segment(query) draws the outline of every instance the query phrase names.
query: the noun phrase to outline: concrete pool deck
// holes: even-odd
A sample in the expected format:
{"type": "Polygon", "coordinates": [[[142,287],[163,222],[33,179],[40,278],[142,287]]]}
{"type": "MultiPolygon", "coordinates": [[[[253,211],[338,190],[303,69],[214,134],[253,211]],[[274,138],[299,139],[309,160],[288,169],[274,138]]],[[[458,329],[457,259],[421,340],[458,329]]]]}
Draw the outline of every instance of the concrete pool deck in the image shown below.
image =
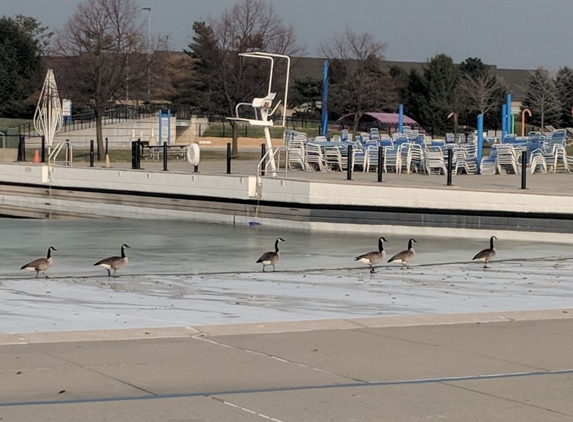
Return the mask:
{"type": "Polygon", "coordinates": [[[437,317],[438,325],[433,325],[431,317],[420,325],[407,323],[408,317],[403,319],[404,326],[386,327],[364,324],[350,329],[344,320],[329,327],[317,325],[310,331],[290,331],[285,327],[276,333],[214,332],[208,336],[192,333],[172,337],[122,340],[106,333],[98,340],[77,338],[62,342],[53,334],[52,341],[0,346],[0,416],[3,421],[41,420],[46,421],[171,421],[194,420],[226,422],[272,421],[277,422],[388,421],[445,420],[472,422],[518,420],[522,422],[569,421],[573,418],[572,393],[573,361],[570,356],[573,322],[570,311],[557,311],[544,315],[505,315],[501,322],[491,322],[491,318],[459,317],[464,323],[458,325],[453,317],[446,325],[437,317]]]}

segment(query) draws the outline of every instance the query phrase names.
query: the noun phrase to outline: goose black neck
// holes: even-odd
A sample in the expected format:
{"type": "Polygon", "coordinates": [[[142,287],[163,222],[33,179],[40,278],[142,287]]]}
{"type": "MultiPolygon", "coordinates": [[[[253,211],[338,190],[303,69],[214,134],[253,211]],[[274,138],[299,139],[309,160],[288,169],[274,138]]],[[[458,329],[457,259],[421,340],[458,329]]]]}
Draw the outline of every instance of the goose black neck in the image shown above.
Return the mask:
{"type": "Polygon", "coordinates": [[[490,249],[494,249],[494,237],[491,237],[490,240],[490,249]]]}
{"type": "Polygon", "coordinates": [[[380,253],[384,250],[383,243],[382,239],[379,239],[379,251],[380,253]]]}
{"type": "Polygon", "coordinates": [[[275,252],[278,253],[279,251],[279,246],[278,248],[279,242],[278,238],[275,242],[275,252]]]}
{"type": "Polygon", "coordinates": [[[51,251],[52,251],[50,247],[47,252],[47,259],[51,258],[51,251]]]}
{"type": "Polygon", "coordinates": [[[122,259],[126,257],[125,252],[125,248],[123,245],[121,248],[121,257],[122,259]]]}
{"type": "Polygon", "coordinates": [[[413,245],[413,239],[410,239],[408,243],[408,250],[412,249],[413,245]]]}

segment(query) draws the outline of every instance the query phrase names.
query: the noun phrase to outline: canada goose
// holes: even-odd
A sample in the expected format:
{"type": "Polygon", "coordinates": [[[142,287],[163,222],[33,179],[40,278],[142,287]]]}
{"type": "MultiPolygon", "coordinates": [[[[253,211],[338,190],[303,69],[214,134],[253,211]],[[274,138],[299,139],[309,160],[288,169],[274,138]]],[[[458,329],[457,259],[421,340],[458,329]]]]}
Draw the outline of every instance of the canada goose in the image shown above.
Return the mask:
{"type": "Polygon", "coordinates": [[[498,240],[495,236],[491,236],[490,241],[490,248],[485,249],[476,254],[473,259],[474,260],[479,259],[477,260],[482,260],[484,263],[484,268],[488,268],[487,265],[488,262],[494,259],[496,252],[494,246],[494,239],[498,240]]]}
{"type": "Polygon", "coordinates": [[[383,236],[378,239],[378,251],[373,251],[359,256],[355,258],[355,261],[359,261],[369,266],[370,268],[370,273],[375,273],[374,266],[384,260],[386,254],[383,246],[383,242],[388,242],[383,236]]]}
{"type": "Polygon", "coordinates": [[[275,265],[279,259],[280,255],[278,246],[279,242],[284,242],[285,240],[279,237],[275,242],[275,250],[273,253],[272,251],[266,252],[255,262],[263,264],[263,272],[265,272],[265,266],[273,265],[273,271],[275,271],[275,265]]]}
{"type": "Polygon", "coordinates": [[[402,264],[402,268],[407,267],[407,263],[412,260],[415,254],[415,250],[413,248],[413,243],[417,243],[416,239],[411,238],[408,242],[408,249],[400,252],[390,258],[388,262],[399,262],[402,264]]]}
{"type": "Polygon", "coordinates": [[[121,245],[121,256],[114,256],[103,259],[94,264],[94,266],[100,265],[107,270],[108,276],[112,276],[110,270],[113,269],[114,271],[114,277],[116,277],[116,271],[124,266],[128,263],[128,258],[125,253],[125,248],[131,248],[126,244],[121,245]]]}
{"type": "Polygon", "coordinates": [[[52,264],[53,260],[51,256],[51,251],[57,251],[52,245],[48,249],[46,258],[39,258],[28,263],[22,266],[21,270],[25,269],[31,271],[36,271],[36,278],[38,278],[40,272],[42,272],[46,278],[50,278],[44,273],[52,264]]]}

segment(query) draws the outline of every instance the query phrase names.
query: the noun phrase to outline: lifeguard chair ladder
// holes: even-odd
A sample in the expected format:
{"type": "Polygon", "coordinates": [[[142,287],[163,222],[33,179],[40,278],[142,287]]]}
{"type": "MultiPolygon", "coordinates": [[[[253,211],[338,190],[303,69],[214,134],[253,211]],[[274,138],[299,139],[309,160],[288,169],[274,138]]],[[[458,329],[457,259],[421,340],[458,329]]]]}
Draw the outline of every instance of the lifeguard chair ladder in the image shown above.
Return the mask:
{"type": "MultiPolygon", "coordinates": [[[[239,56],[268,60],[271,62],[268,87],[267,95],[262,98],[254,98],[251,103],[240,103],[235,106],[235,116],[226,118],[232,120],[254,126],[262,127],[264,132],[268,152],[273,149],[270,131],[270,128],[274,126],[281,127],[286,127],[286,113],[283,113],[282,123],[276,126],[271,118],[280,105],[280,101],[273,107],[273,102],[277,94],[272,91],[275,58],[282,59],[286,59],[287,63],[284,99],[285,111],[288,97],[288,89],[290,73],[290,56],[263,52],[251,52],[247,53],[240,53],[239,56]],[[254,112],[255,118],[251,119],[240,116],[240,109],[244,107],[251,107],[254,112]]],[[[276,178],[276,163],[273,157],[269,163],[272,176],[276,178]]]]}

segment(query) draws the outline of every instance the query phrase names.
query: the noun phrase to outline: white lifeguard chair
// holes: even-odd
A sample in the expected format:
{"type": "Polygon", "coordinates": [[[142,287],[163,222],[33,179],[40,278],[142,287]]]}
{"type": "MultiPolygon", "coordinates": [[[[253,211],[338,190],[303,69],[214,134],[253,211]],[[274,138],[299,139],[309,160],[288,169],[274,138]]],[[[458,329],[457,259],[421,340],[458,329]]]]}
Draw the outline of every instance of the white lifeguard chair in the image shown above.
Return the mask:
{"type": "MultiPolygon", "coordinates": [[[[251,52],[247,53],[240,53],[239,56],[268,60],[271,62],[267,96],[260,98],[255,98],[249,103],[240,103],[235,106],[235,116],[226,119],[254,126],[258,126],[263,128],[268,152],[273,152],[273,147],[269,128],[275,126],[280,127],[286,127],[286,113],[283,113],[282,123],[275,125],[271,118],[281,103],[279,100],[273,108],[273,102],[276,96],[276,92],[272,92],[272,88],[275,58],[286,59],[287,63],[284,98],[285,108],[287,103],[290,72],[290,56],[263,52],[251,52]],[[240,111],[246,107],[251,107],[254,112],[254,118],[249,118],[240,115],[240,111]]],[[[272,173],[273,177],[276,177],[276,171],[277,167],[275,161],[274,154],[268,156],[268,164],[272,173]]]]}

